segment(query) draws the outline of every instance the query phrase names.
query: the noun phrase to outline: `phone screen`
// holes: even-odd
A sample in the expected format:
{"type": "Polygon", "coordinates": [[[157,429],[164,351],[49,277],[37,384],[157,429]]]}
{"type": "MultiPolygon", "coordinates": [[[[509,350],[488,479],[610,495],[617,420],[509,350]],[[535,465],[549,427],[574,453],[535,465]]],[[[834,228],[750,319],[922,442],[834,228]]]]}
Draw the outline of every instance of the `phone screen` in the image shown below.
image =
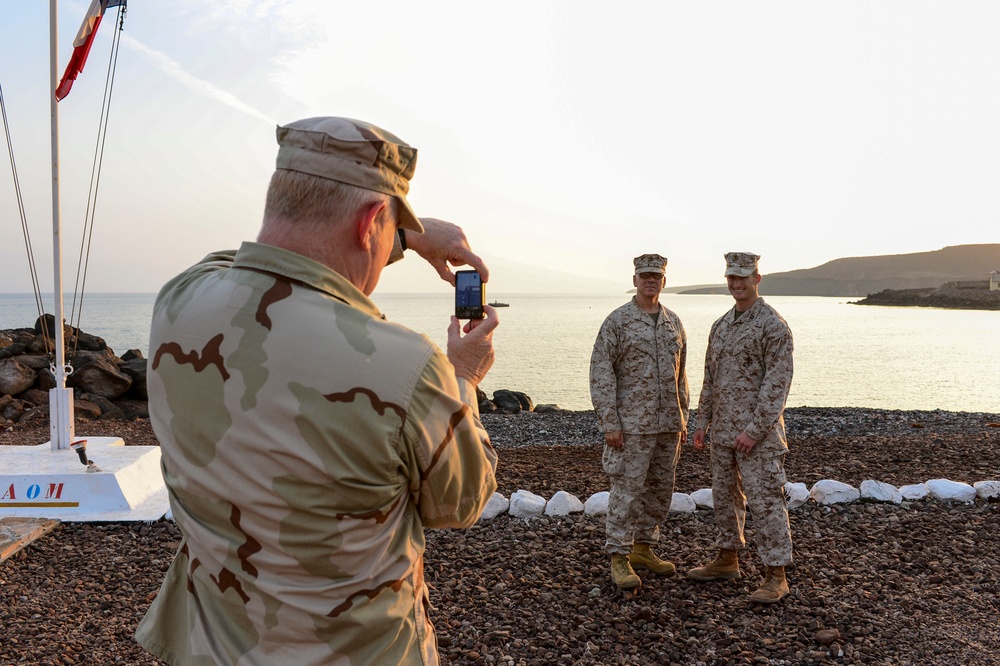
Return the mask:
{"type": "Polygon", "coordinates": [[[476,271],[465,270],[456,272],[455,303],[455,315],[460,319],[481,319],[485,316],[483,306],[485,302],[485,289],[480,276],[476,271]]]}

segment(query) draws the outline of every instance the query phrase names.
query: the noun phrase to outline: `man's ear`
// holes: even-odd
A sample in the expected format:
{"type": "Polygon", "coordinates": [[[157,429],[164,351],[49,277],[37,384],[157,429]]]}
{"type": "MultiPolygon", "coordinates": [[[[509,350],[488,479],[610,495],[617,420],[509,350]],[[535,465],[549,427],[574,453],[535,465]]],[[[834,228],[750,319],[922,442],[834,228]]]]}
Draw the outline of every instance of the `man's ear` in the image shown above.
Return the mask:
{"type": "Polygon", "coordinates": [[[376,230],[376,221],[380,213],[388,204],[384,201],[371,203],[359,211],[357,216],[356,227],[358,243],[360,248],[365,251],[369,250],[371,246],[371,239],[376,230]]]}

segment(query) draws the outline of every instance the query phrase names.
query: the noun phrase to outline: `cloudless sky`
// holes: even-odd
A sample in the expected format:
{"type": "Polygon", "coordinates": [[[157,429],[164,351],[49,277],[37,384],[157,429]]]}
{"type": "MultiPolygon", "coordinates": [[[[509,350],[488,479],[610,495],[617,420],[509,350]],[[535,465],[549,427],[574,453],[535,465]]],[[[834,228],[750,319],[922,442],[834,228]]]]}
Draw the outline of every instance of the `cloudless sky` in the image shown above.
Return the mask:
{"type": "MultiPolygon", "coordinates": [[[[482,2],[329,2],[325,0],[132,0],[124,24],[87,281],[87,291],[157,291],[162,283],[212,250],[234,247],[256,235],[276,150],[274,125],[321,114],[364,118],[393,132],[420,150],[410,199],[418,213],[459,222],[493,271],[489,292],[623,291],[631,287],[632,256],[651,251],[669,256],[667,286],[721,282],[724,251],[758,252],[763,273],[813,267],[835,258],[926,251],[957,244],[1000,242],[1000,3],[903,1],[597,2],[578,0],[482,2]]],[[[48,1],[8,2],[0,28],[0,78],[42,289],[52,290],[48,1]]],[[[105,16],[85,70],[59,108],[65,273],[74,275],[116,9],[105,16]]],[[[8,161],[0,162],[0,292],[31,291],[8,161]]],[[[412,256],[383,273],[380,292],[447,290],[429,266],[412,256]]],[[[89,1],[60,0],[57,72],[62,73],[89,1]]]]}

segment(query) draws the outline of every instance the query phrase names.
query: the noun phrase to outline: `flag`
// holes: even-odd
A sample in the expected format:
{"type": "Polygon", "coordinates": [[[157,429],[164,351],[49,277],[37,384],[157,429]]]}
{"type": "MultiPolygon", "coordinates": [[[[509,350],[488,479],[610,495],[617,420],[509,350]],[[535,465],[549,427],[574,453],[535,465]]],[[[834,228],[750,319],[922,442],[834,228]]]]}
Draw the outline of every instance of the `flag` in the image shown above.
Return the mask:
{"type": "Polygon", "coordinates": [[[75,79],[82,72],[102,17],[107,8],[125,4],[126,0],[93,0],[74,41],[74,49],[64,74],[55,91],[56,100],[61,100],[68,95],[75,79]]]}

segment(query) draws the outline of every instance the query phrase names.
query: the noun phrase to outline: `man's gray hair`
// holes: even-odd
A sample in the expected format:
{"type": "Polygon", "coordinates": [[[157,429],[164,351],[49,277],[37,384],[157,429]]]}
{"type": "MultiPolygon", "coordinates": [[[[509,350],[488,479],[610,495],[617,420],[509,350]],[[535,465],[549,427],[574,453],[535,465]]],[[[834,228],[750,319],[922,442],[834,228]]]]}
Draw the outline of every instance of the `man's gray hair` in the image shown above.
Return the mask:
{"type": "Polygon", "coordinates": [[[332,180],[290,170],[277,169],[271,178],[265,202],[264,217],[284,219],[292,223],[319,224],[331,220],[335,222],[352,217],[359,209],[375,203],[387,202],[394,220],[397,213],[397,203],[394,197],[387,194],[332,180]]]}

